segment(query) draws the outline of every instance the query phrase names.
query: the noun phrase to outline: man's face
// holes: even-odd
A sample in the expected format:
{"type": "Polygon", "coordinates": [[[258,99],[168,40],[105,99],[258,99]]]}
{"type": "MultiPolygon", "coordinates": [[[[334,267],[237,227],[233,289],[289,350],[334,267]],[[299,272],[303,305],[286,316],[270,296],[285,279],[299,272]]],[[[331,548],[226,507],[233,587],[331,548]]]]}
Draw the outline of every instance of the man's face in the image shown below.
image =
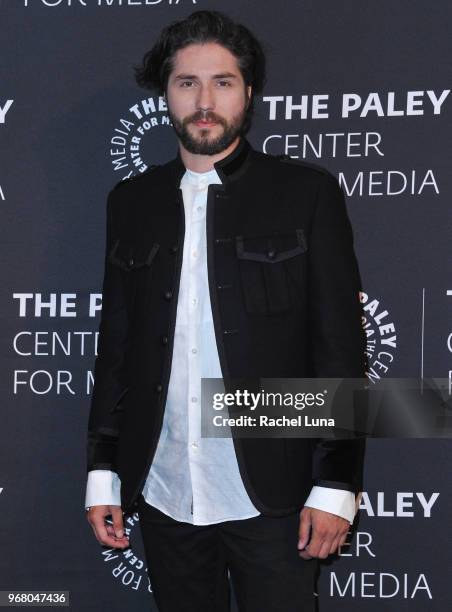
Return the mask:
{"type": "Polygon", "coordinates": [[[175,53],[173,70],[169,76],[166,95],[169,114],[178,138],[187,151],[194,154],[205,155],[214,155],[220,153],[233,143],[241,132],[245,118],[248,101],[251,94],[251,86],[246,87],[235,56],[219,44],[213,43],[191,44],[175,53]]]}

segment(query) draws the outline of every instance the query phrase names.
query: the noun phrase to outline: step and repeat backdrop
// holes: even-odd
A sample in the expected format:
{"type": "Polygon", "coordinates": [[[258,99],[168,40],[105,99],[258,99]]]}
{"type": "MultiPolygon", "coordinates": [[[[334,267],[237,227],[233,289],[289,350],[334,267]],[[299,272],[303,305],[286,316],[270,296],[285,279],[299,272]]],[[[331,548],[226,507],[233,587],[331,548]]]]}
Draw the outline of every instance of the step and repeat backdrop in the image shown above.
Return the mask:
{"type": "MultiPolygon", "coordinates": [[[[0,111],[0,211],[2,280],[0,284],[0,358],[1,362],[0,479],[0,589],[69,590],[72,610],[154,610],[136,514],[127,523],[132,545],[126,552],[105,549],[95,539],[84,513],[86,432],[101,304],[106,197],[115,182],[175,157],[177,145],[163,100],[137,87],[132,72],[163,27],[197,9],[218,9],[249,26],[265,45],[268,61],[268,83],[258,100],[249,140],[256,149],[323,165],[337,176],[346,196],[363,283],[363,325],[368,337],[369,379],[373,385],[386,377],[437,377],[452,381],[452,330],[451,209],[452,187],[451,2],[298,0],[247,0],[1,0],[0,111]]],[[[373,439],[368,442],[364,493],[355,527],[341,553],[322,562],[318,583],[320,611],[445,611],[451,609],[450,560],[451,473],[452,449],[449,439],[373,439]]]]}

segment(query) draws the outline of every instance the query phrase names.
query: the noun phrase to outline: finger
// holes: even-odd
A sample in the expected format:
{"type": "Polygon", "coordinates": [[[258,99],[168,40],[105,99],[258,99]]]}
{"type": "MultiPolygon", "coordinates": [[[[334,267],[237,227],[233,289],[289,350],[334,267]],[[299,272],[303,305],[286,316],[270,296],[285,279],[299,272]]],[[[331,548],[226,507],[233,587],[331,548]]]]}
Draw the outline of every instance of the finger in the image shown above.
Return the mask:
{"type": "Polygon", "coordinates": [[[119,506],[111,506],[111,512],[114,532],[117,538],[119,539],[123,538],[124,534],[123,517],[122,508],[119,506]]]}
{"type": "Polygon", "coordinates": [[[342,536],[339,533],[337,537],[333,539],[329,552],[329,554],[335,554],[339,546],[340,541],[342,536]]]}
{"type": "Polygon", "coordinates": [[[128,547],[129,543],[128,539],[124,537],[120,539],[113,535],[109,535],[106,529],[98,529],[96,537],[101,545],[113,548],[123,549],[128,547]]]}
{"type": "Polygon", "coordinates": [[[298,552],[299,556],[306,560],[309,560],[313,558],[306,550],[306,549],[302,550],[299,550],[298,552]]]}
{"type": "Polygon", "coordinates": [[[339,539],[338,549],[339,548],[341,548],[346,542],[349,532],[350,531],[346,531],[339,539]]]}
{"type": "Polygon", "coordinates": [[[128,539],[126,535],[123,536],[123,538],[118,538],[115,533],[115,531],[112,525],[108,524],[106,524],[106,528],[108,535],[113,537],[118,540],[123,539],[128,539]]]}
{"type": "Polygon", "coordinates": [[[309,509],[306,508],[301,511],[300,516],[299,530],[298,537],[299,535],[298,545],[298,549],[301,550],[305,548],[308,542],[310,537],[311,527],[311,517],[309,509]]]}
{"type": "Polygon", "coordinates": [[[332,542],[329,538],[322,543],[322,544],[318,553],[317,557],[323,559],[325,559],[329,556],[329,552],[331,548],[332,542]]]}
{"type": "MultiPolygon", "coordinates": [[[[333,540],[336,536],[337,532],[325,528],[321,528],[314,525],[311,540],[309,544],[306,548],[309,554],[318,558],[321,554],[325,554],[325,549],[329,550],[333,540]]],[[[320,558],[326,558],[324,556],[320,558]]]]}
{"type": "Polygon", "coordinates": [[[94,531],[96,538],[100,544],[111,547],[116,548],[124,548],[128,546],[128,542],[126,538],[118,540],[113,536],[109,534],[102,515],[95,515],[92,519],[91,525],[94,531]]]}
{"type": "Polygon", "coordinates": [[[332,544],[332,540],[325,540],[325,542],[323,543],[319,553],[319,558],[322,559],[326,559],[330,553],[331,548],[332,544]]]}
{"type": "Polygon", "coordinates": [[[311,538],[308,545],[306,547],[306,551],[313,557],[317,557],[318,553],[320,550],[326,537],[326,533],[325,533],[313,524],[311,535],[311,538]]]}

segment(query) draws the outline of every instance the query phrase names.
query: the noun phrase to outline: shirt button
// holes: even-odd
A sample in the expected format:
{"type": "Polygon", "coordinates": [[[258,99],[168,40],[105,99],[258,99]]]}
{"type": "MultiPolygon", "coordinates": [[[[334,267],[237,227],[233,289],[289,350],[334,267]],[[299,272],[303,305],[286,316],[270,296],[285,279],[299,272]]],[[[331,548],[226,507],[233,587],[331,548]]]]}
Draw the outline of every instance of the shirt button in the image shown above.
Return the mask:
{"type": "Polygon", "coordinates": [[[198,212],[202,212],[203,208],[200,206],[198,206],[197,209],[198,212]]]}
{"type": "Polygon", "coordinates": [[[191,402],[196,403],[198,400],[199,399],[195,396],[191,398],[191,402]]]}
{"type": "Polygon", "coordinates": [[[192,442],[191,446],[194,448],[198,448],[198,444],[196,442],[192,442]]]}
{"type": "Polygon", "coordinates": [[[197,253],[198,254],[196,250],[195,249],[192,253],[193,257],[197,257],[197,253]]]}
{"type": "Polygon", "coordinates": [[[198,300],[196,299],[198,298],[193,298],[192,300],[192,304],[195,305],[196,305],[198,300]]]}
{"type": "Polygon", "coordinates": [[[192,353],[196,354],[197,353],[197,349],[196,348],[192,348],[191,351],[192,353]]]}

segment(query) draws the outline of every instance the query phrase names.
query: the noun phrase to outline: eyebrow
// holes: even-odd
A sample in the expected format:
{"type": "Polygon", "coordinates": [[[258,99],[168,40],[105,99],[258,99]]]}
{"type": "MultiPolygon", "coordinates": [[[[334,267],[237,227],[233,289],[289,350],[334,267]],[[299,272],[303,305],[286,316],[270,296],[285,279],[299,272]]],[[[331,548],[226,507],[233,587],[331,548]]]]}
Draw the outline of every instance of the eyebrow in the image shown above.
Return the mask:
{"type": "MultiPolygon", "coordinates": [[[[223,73],[221,74],[216,74],[212,76],[213,79],[232,78],[237,78],[237,75],[236,75],[232,73],[223,73]]],[[[196,75],[184,74],[180,74],[175,77],[176,80],[193,80],[197,78],[197,76],[196,75]]]]}

